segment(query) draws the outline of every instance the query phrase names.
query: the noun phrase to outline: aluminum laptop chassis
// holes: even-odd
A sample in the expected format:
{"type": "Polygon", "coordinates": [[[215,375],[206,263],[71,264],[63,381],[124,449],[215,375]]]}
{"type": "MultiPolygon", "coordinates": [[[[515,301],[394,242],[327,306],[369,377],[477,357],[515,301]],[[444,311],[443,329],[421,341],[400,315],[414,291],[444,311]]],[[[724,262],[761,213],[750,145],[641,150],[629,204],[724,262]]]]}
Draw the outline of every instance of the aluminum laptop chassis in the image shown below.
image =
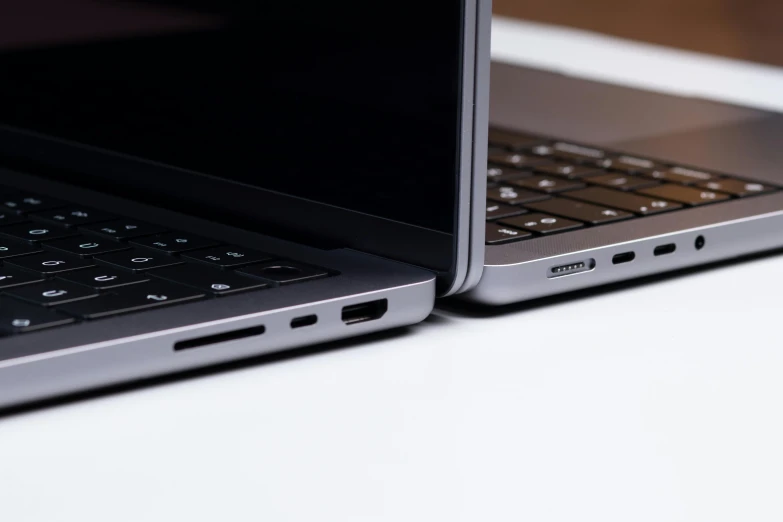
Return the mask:
{"type": "MultiPolygon", "coordinates": [[[[783,187],[783,115],[701,100],[671,96],[577,79],[572,77],[510,65],[492,63],[490,125],[557,138],[707,170],[736,175],[783,187]]],[[[502,305],[727,259],[783,246],[783,193],[777,193],[742,199],[506,244],[486,247],[484,272],[480,283],[463,298],[477,303],[502,305]],[[553,278],[551,268],[594,260],[595,269],[553,278]],[[655,247],[674,243],[677,249],[671,255],[653,256],[655,247]],[[613,265],[613,256],[629,252],[636,254],[632,262],[613,265]]]]}
{"type": "MultiPolygon", "coordinates": [[[[91,191],[0,169],[2,183],[120,214],[124,214],[179,230],[263,251],[339,271],[341,275],[295,285],[186,304],[8,337],[0,339],[0,408],[116,384],[319,343],[414,324],[426,318],[432,310],[436,293],[436,275],[430,271],[348,249],[321,250],[285,241],[91,191]],[[385,314],[372,320],[347,324],[342,316],[346,306],[384,300],[385,314]],[[293,329],[293,319],[316,315],[317,323],[293,329]],[[197,348],[174,351],[174,345],[183,341],[195,341],[197,348]],[[235,332],[256,333],[249,337],[231,339],[235,332]]],[[[483,0],[466,0],[463,33],[463,84],[461,130],[461,166],[455,210],[458,225],[455,278],[442,291],[446,295],[466,290],[481,279],[484,234],[483,213],[485,197],[484,169],[486,164],[491,3],[483,0]]]]}
{"type": "Polygon", "coordinates": [[[435,275],[431,272],[347,249],[324,251],[224,226],[211,222],[80,189],[0,170],[0,177],[10,185],[64,199],[106,211],[166,225],[173,229],[277,254],[339,271],[339,276],[283,287],[240,294],[28,333],[0,339],[0,407],[132,380],[170,373],[237,359],[413,324],[427,318],[433,306],[435,294],[435,275]],[[385,299],[386,312],[375,320],[346,324],[342,316],[343,307],[385,299]],[[173,346],[179,342],[245,331],[263,326],[263,333],[232,340],[221,339],[190,349],[175,351],[173,346]],[[317,323],[305,327],[292,328],[292,319],[311,315],[317,316],[317,323]]]}

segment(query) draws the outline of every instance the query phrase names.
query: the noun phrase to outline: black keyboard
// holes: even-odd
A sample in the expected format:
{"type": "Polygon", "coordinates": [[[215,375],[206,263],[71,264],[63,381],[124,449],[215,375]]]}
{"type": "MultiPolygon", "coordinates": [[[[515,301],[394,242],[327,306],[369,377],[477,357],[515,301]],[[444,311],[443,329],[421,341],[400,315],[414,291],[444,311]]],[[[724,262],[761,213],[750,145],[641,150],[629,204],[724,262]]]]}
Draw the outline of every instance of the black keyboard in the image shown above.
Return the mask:
{"type": "Polygon", "coordinates": [[[509,243],[556,233],[560,233],[699,206],[718,203],[778,191],[779,187],[755,181],[571,143],[497,129],[491,129],[487,173],[487,208],[486,243],[492,245],[509,243]]]}
{"type": "Polygon", "coordinates": [[[288,259],[281,259],[276,255],[168,229],[163,226],[105,212],[52,198],[0,186],[0,336],[22,333],[132,312],[157,309],[161,307],[299,283],[336,275],[334,271],[288,259]]]}

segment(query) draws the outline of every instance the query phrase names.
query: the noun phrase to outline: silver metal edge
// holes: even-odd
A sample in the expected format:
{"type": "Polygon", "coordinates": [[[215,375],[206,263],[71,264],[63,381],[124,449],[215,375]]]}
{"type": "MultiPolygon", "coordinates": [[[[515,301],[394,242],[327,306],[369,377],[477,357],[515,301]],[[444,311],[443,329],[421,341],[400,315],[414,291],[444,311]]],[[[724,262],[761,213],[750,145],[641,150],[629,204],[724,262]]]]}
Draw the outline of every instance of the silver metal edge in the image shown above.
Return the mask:
{"type": "MultiPolygon", "coordinates": [[[[487,5],[492,4],[483,0],[465,0],[462,41],[462,96],[460,110],[461,115],[459,135],[460,167],[458,189],[458,207],[456,215],[457,243],[454,277],[446,291],[440,295],[444,297],[462,291],[466,284],[479,278],[484,264],[479,262],[482,257],[483,236],[477,236],[476,207],[484,204],[486,190],[484,176],[478,176],[476,169],[477,152],[481,154],[480,137],[476,135],[477,123],[476,117],[486,115],[488,127],[488,114],[489,106],[488,89],[483,93],[478,92],[476,82],[480,77],[477,60],[477,47],[481,43],[481,36],[485,39],[485,47],[489,47],[489,33],[483,34],[479,24],[485,23],[487,5]],[[476,114],[478,103],[484,104],[484,114],[476,114]],[[477,94],[486,94],[486,100],[482,101],[477,98],[477,94]]],[[[487,62],[485,74],[488,82],[489,70],[487,62]]]]}

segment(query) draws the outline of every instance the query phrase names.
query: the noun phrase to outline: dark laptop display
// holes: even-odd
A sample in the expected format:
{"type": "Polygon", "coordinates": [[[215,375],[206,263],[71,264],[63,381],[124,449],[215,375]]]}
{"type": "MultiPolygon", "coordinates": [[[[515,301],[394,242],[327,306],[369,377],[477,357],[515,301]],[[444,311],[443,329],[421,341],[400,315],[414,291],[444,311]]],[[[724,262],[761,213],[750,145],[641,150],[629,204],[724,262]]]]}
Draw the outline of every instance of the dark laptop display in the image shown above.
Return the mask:
{"type": "Polygon", "coordinates": [[[453,258],[454,198],[460,141],[458,134],[461,2],[417,7],[415,18],[390,1],[381,6],[352,1],[317,5],[286,2],[183,0],[28,0],[4,5],[0,25],[0,124],[5,128],[0,153],[15,166],[28,165],[37,173],[181,210],[208,209],[216,219],[287,237],[323,226],[317,239],[327,246],[352,246],[389,256],[393,247],[400,258],[446,272],[453,258]],[[388,245],[394,235],[404,237],[412,230],[420,240],[409,253],[388,245]]]}

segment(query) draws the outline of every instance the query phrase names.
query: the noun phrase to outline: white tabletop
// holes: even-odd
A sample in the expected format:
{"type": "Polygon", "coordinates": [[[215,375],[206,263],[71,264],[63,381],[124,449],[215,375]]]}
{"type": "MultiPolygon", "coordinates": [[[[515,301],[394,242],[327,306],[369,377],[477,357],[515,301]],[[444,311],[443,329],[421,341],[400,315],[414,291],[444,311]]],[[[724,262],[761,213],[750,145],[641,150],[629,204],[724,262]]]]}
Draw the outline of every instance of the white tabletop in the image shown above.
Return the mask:
{"type": "MultiPolygon", "coordinates": [[[[780,296],[783,289],[783,258],[771,256],[738,263],[485,316],[440,309],[429,321],[405,331],[338,345],[326,352],[132,390],[0,419],[0,521],[340,521],[601,521],[762,521],[783,519],[783,423],[779,405],[783,392],[783,346],[780,340],[780,296]]],[[[515,54],[513,33],[521,28],[501,19],[497,25],[495,55],[503,59],[530,60],[521,49],[515,54]]],[[[719,71],[757,71],[757,66],[725,62],[719,71]]],[[[781,76],[776,71],[767,78],[772,86],[781,76]]],[[[771,100],[759,95],[759,105],[768,106],[771,100]]],[[[552,43],[565,36],[553,30],[552,43]]]]}

